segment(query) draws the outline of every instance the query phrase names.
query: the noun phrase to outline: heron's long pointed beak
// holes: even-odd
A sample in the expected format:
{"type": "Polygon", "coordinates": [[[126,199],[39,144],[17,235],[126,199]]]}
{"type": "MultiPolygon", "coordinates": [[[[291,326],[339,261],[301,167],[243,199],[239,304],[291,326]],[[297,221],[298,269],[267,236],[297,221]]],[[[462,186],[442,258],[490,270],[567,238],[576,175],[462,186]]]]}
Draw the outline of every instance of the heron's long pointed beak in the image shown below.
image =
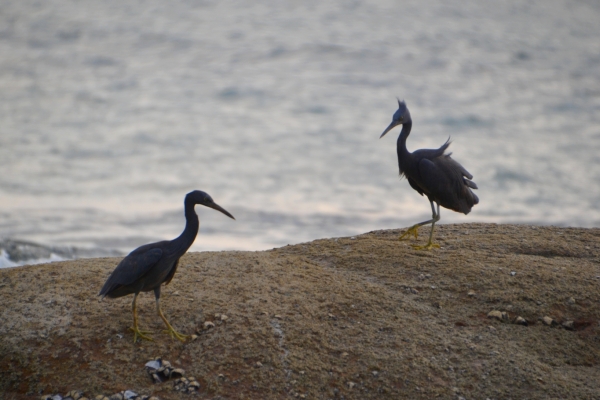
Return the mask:
{"type": "Polygon", "coordinates": [[[227,211],[223,208],[217,204],[213,202],[214,203],[208,204],[206,206],[214,209],[221,212],[222,213],[235,220],[235,218],[227,211]]]}
{"type": "Polygon", "coordinates": [[[385,135],[392,129],[396,126],[400,124],[400,122],[398,121],[392,121],[390,124],[384,131],[380,136],[381,139],[384,135],[385,135]]]}

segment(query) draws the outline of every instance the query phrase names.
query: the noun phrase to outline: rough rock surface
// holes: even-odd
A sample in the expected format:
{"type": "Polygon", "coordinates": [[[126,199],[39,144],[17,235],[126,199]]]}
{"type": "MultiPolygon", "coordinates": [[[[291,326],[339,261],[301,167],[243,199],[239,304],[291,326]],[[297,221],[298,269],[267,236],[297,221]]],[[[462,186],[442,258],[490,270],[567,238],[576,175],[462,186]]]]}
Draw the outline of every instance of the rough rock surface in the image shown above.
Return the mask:
{"type": "MultiPolygon", "coordinates": [[[[189,398],[278,399],[292,397],[312,399],[451,398],[596,398],[600,392],[600,229],[589,229],[487,224],[439,225],[435,237],[442,249],[418,251],[409,246],[413,241],[397,241],[400,230],[377,231],[350,238],[324,239],[261,252],[210,252],[185,254],[171,284],[163,288],[162,307],[175,329],[198,337],[183,344],[162,333],[163,324],[155,312],[153,293],[142,293],[138,302],[141,330],[152,330],[154,341],[133,343],[133,334],[127,329],[131,324],[131,296],[99,302],[96,294],[120,258],[87,259],[0,270],[0,391],[7,400],[82,389],[88,397],[128,390],[169,399],[189,398]],[[189,395],[174,391],[171,381],[154,384],[144,369],[145,362],[161,356],[200,382],[198,394],[189,395]],[[529,321],[529,327],[486,318],[492,309],[507,312],[511,322],[519,315],[529,321]],[[554,329],[541,323],[545,315],[559,323],[554,329]],[[572,331],[559,325],[572,320],[572,331]]],[[[426,228],[417,242],[425,242],[426,228]]]]}

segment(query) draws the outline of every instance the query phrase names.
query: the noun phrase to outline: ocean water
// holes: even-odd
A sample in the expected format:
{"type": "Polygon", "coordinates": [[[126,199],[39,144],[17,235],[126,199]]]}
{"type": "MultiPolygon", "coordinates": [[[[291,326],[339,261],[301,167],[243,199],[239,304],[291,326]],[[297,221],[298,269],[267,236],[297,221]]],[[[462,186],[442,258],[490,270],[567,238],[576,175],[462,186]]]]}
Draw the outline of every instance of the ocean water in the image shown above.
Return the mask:
{"type": "MultiPolygon", "coordinates": [[[[45,247],[84,249],[74,255],[126,253],[142,243],[176,237],[184,228],[183,199],[188,191],[202,189],[236,217],[236,221],[197,205],[202,227],[192,250],[259,250],[326,237],[355,235],[372,230],[404,227],[430,217],[430,204],[398,177],[395,143],[399,128],[378,140],[396,108],[396,96],[407,101],[414,121],[408,150],[438,147],[451,135],[453,156],[473,174],[481,201],[468,216],[443,209],[441,223],[478,222],[546,224],[589,227],[600,227],[600,3],[596,1],[310,1],[298,2],[264,1],[43,1],[3,0],[0,15],[0,239],[28,241],[45,247]]],[[[4,251],[5,265],[15,265],[4,251]]]]}

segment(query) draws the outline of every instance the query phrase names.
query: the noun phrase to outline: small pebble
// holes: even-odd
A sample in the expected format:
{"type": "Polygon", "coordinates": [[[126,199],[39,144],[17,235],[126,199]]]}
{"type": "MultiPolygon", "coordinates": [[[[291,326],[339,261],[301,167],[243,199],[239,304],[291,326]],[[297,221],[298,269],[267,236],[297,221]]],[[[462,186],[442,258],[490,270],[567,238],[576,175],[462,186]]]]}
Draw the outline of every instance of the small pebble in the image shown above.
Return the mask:
{"type": "Polygon", "coordinates": [[[347,384],[350,390],[351,389],[356,385],[354,382],[353,382],[348,382],[347,384]]]}
{"type": "Polygon", "coordinates": [[[567,304],[571,305],[576,304],[576,300],[572,297],[571,297],[567,300],[567,304]]]}
{"type": "Polygon", "coordinates": [[[220,318],[222,322],[223,321],[227,321],[228,320],[228,316],[224,314],[222,314],[220,318]]]}
{"type": "Polygon", "coordinates": [[[214,328],[215,324],[214,323],[210,321],[206,321],[205,323],[204,321],[204,329],[206,330],[212,328],[214,328]]]}
{"type": "Polygon", "coordinates": [[[496,319],[500,321],[504,321],[508,320],[508,316],[506,312],[499,311],[497,310],[492,310],[494,311],[490,311],[487,315],[488,318],[496,319]]]}
{"type": "Polygon", "coordinates": [[[413,288],[411,288],[410,291],[412,294],[418,294],[419,292],[417,289],[413,288]]]}
{"type": "Polygon", "coordinates": [[[169,378],[173,379],[178,378],[183,376],[185,372],[183,369],[177,368],[172,370],[171,370],[169,374],[169,378]]]}
{"type": "Polygon", "coordinates": [[[74,400],[78,400],[82,398],[83,396],[83,392],[81,391],[76,390],[72,390],[67,393],[66,397],[69,397],[73,399],[74,400]]]}
{"type": "Polygon", "coordinates": [[[471,290],[466,294],[470,297],[473,297],[477,294],[473,291],[471,290]]]}
{"type": "Polygon", "coordinates": [[[528,326],[528,321],[520,316],[517,316],[514,322],[516,324],[524,326],[528,326]]]}
{"type": "Polygon", "coordinates": [[[553,319],[550,317],[546,316],[542,318],[542,321],[544,324],[545,325],[552,327],[557,325],[557,322],[553,319]]]}
{"type": "MultiPolygon", "coordinates": [[[[349,354],[350,353],[344,352],[340,355],[343,357],[347,357],[349,354]]],[[[300,372],[303,373],[303,371],[300,372]]]]}
{"type": "Polygon", "coordinates": [[[516,272],[515,271],[511,271],[510,274],[511,276],[515,276],[516,274],[516,272]]]}
{"type": "Polygon", "coordinates": [[[574,330],[574,321],[566,321],[561,324],[563,328],[567,329],[568,330],[574,330]]]}
{"type": "Polygon", "coordinates": [[[261,362],[257,361],[255,365],[257,368],[261,368],[263,365],[261,362]]]}

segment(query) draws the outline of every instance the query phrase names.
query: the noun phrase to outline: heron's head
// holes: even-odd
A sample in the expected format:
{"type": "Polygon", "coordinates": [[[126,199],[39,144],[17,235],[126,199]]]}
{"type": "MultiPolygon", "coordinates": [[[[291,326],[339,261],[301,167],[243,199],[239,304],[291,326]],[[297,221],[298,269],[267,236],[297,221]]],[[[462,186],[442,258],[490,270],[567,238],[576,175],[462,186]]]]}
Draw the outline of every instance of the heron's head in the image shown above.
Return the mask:
{"type": "Polygon", "coordinates": [[[235,219],[230,213],[220,206],[214,202],[211,196],[205,192],[199,190],[195,190],[187,194],[185,198],[185,204],[191,204],[195,205],[198,204],[203,205],[207,207],[212,208],[224,214],[233,219],[235,219]]]}
{"type": "Polygon", "coordinates": [[[407,123],[412,121],[410,114],[405,102],[398,99],[398,110],[394,113],[392,121],[388,127],[384,131],[381,135],[380,138],[386,134],[392,129],[396,126],[407,123]]]}

